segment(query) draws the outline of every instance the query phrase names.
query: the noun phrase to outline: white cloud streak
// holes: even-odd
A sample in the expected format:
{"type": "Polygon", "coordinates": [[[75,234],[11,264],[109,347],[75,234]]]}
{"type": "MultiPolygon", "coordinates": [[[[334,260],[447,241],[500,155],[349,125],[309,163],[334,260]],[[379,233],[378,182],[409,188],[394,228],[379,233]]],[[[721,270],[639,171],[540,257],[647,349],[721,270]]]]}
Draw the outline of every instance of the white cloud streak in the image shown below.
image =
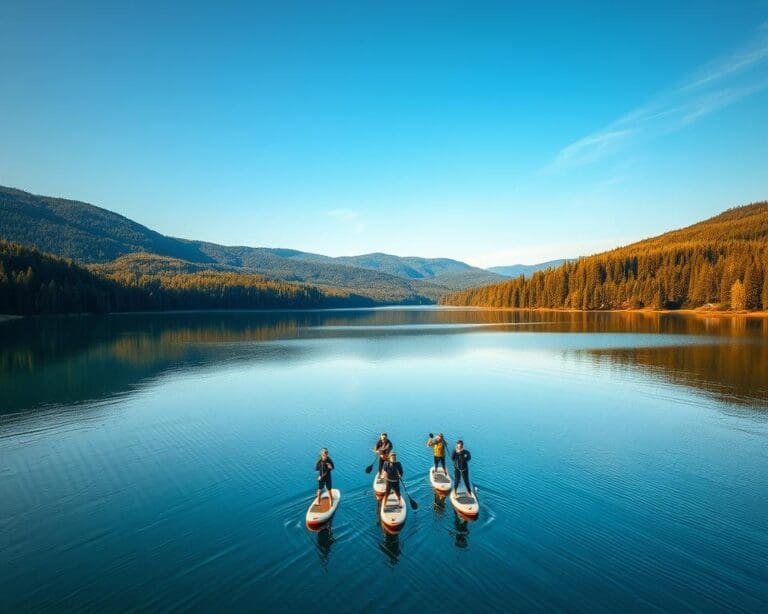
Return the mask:
{"type": "Polygon", "coordinates": [[[604,128],[580,139],[563,148],[546,168],[546,172],[557,172],[592,163],[618,151],[641,138],[650,138],[684,128],[708,115],[768,88],[768,23],[761,26],[755,39],[743,48],[704,67],[671,91],[658,95],[647,104],[636,109],[619,118],[604,128]]]}

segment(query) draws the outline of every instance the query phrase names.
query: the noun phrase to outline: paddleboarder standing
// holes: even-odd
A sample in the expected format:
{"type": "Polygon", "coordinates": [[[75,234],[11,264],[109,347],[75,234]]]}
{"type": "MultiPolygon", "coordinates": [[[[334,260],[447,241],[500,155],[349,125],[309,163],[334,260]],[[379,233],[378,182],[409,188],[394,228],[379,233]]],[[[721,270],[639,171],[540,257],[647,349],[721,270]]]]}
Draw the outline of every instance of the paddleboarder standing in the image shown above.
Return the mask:
{"type": "Polygon", "coordinates": [[[439,432],[436,437],[430,432],[426,445],[433,449],[435,471],[438,470],[439,465],[442,465],[443,471],[447,474],[445,459],[445,442],[443,434],[439,432]]]}
{"type": "Polygon", "coordinates": [[[323,448],[320,452],[320,456],[316,463],[315,469],[318,473],[317,479],[318,483],[317,492],[317,505],[321,503],[322,488],[326,488],[329,496],[329,505],[333,506],[332,478],[331,473],[335,467],[333,462],[329,455],[327,448],[323,448]]]}
{"type": "Polygon", "coordinates": [[[396,454],[393,452],[389,454],[388,460],[383,463],[382,469],[387,481],[383,500],[385,504],[391,491],[394,491],[400,501],[400,505],[404,505],[400,490],[400,480],[403,475],[403,468],[400,462],[398,462],[396,454]]]}
{"type": "Polygon", "coordinates": [[[452,454],[452,459],[455,471],[454,476],[454,490],[458,496],[458,488],[460,480],[463,479],[468,494],[472,495],[469,478],[469,468],[468,464],[471,459],[471,453],[465,448],[462,440],[457,440],[456,446],[452,454]]]}
{"type": "Polygon", "coordinates": [[[380,477],[384,477],[382,470],[384,465],[393,449],[393,443],[388,439],[388,435],[386,432],[382,432],[372,451],[378,455],[378,473],[380,477]]]}

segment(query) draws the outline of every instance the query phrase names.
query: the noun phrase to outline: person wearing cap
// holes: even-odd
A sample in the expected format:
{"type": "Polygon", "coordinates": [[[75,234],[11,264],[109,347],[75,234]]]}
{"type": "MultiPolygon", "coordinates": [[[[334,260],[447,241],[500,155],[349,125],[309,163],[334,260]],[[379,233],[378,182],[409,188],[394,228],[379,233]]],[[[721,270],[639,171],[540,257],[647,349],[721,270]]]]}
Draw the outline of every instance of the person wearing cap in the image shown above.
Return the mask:
{"type": "Polygon", "coordinates": [[[316,463],[315,469],[318,473],[317,480],[318,484],[317,489],[317,504],[321,504],[321,497],[323,488],[327,489],[329,500],[329,504],[333,506],[332,478],[331,473],[335,467],[333,462],[329,455],[327,448],[321,449],[319,458],[316,463]]]}
{"type": "Polygon", "coordinates": [[[398,498],[402,506],[404,504],[400,491],[400,480],[403,475],[403,468],[400,462],[397,461],[396,453],[392,452],[388,455],[388,460],[383,463],[383,472],[386,478],[386,487],[383,501],[386,502],[391,491],[394,491],[398,498]]]}
{"type": "Polygon", "coordinates": [[[457,440],[455,448],[452,454],[452,459],[454,466],[454,490],[458,495],[458,488],[460,480],[463,479],[468,494],[472,494],[469,478],[469,468],[468,464],[471,459],[471,453],[465,448],[462,440],[457,440]]]}
{"type": "Polygon", "coordinates": [[[430,432],[429,438],[426,444],[429,447],[433,448],[434,464],[435,471],[437,472],[439,465],[442,465],[443,471],[447,476],[447,473],[445,459],[445,441],[442,433],[438,433],[436,437],[430,432]]]}
{"type": "Polygon", "coordinates": [[[378,473],[380,477],[384,477],[384,474],[382,473],[383,465],[387,460],[393,448],[392,442],[388,439],[388,435],[386,432],[382,432],[379,439],[372,450],[379,456],[378,465],[378,473]]]}

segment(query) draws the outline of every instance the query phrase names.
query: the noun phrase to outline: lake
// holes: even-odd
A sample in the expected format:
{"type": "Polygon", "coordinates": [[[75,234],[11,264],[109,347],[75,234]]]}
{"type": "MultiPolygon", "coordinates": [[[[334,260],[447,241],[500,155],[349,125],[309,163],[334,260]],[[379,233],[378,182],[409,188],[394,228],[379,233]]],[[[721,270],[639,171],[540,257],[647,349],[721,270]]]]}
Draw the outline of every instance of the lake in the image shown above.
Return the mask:
{"type": "Polygon", "coordinates": [[[766,611],[768,590],[768,320],[639,313],[530,313],[431,308],[395,308],[372,310],[148,314],[27,319],[0,323],[0,610],[203,610],[396,609],[411,611],[573,610],[586,612],[627,610],[766,611]],[[441,431],[451,443],[462,437],[473,456],[471,471],[482,509],[476,521],[464,521],[429,485],[427,433],[441,431]],[[388,431],[403,464],[408,491],[419,504],[397,536],[382,530],[366,466],[373,460],[371,448],[381,430],[388,431]],[[333,524],[318,533],[307,530],[303,518],[315,488],[314,462],[324,445],[335,462],[334,485],[343,491],[333,524]]]}

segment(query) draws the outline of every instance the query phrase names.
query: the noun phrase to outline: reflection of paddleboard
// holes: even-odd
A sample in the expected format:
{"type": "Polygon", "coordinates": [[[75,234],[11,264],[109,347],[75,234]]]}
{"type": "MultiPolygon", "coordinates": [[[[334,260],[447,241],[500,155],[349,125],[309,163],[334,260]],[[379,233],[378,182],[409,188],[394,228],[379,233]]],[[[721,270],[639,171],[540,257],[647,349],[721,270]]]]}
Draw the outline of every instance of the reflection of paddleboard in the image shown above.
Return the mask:
{"type": "Polygon", "coordinates": [[[406,519],[407,507],[403,504],[401,504],[397,496],[394,492],[390,492],[386,500],[381,502],[380,511],[380,518],[383,525],[387,528],[393,530],[399,529],[404,523],[406,519]]]}
{"type": "Polygon", "coordinates": [[[377,473],[373,481],[373,486],[374,492],[377,497],[383,497],[385,493],[386,489],[386,478],[381,478],[378,473],[377,473]]]}
{"type": "Polygon", "coordinates": [[[333,504],[331,505],[329,500],[329,496],[327,492],[323,492],[319,505],[317,502],[317,497],[314,497],[306,515],[306,523],[311,528],[316,528],[328,522],[336,511],[340,501],[340,491],[337,489],[332,489],[333,499],[333,504]]]}
{"type": "Polygon", "coordinates": [[[441,468],[436,471],[434,467],[431,467],[429,473],[429,477],[432,487],[441,492],[447,492],[451,489],[452,481],[446,470],[441,468]]]}
{"type": "Polygon", "coordinates": [[[455,490],[452,490],[450,496],[451,501],[455,509],[460,513],[471,518],[477,516],[479,512],[479,502],[476,495],[476,489],[473,495],[464,491],[457,494],[455,490]]]}

